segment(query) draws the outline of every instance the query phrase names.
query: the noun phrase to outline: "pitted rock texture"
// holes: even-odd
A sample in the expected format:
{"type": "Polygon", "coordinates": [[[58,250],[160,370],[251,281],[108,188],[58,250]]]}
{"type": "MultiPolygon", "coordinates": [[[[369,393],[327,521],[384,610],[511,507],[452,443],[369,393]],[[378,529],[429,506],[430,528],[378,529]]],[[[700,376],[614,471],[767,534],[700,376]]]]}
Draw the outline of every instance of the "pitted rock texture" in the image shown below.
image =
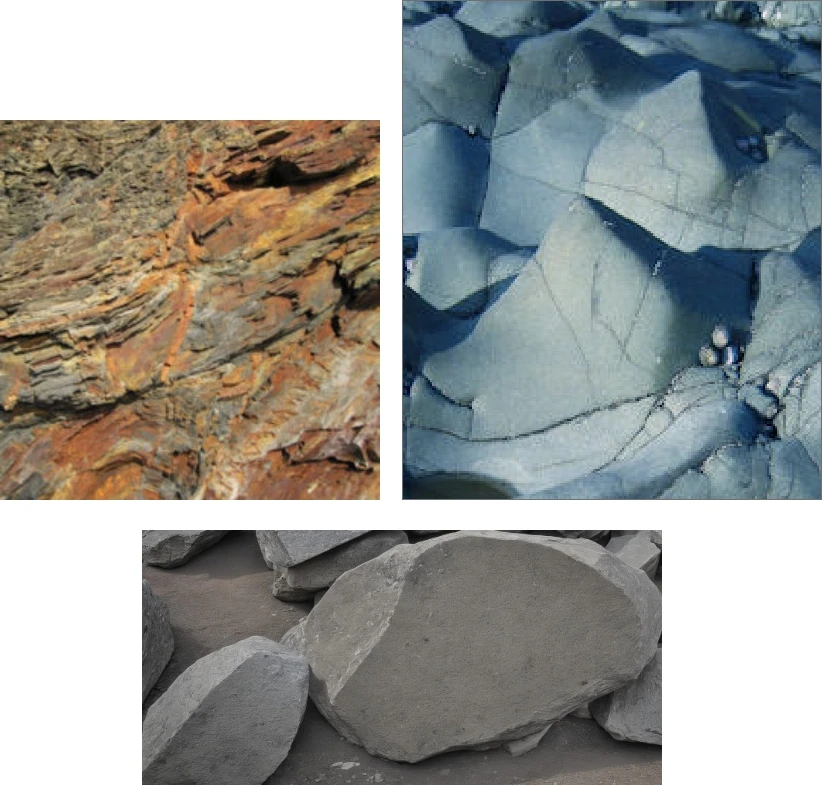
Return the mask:
{"type": "Polygon", "coordinates": [[[655,653],[661,626],[661,594],[644,573],[629,567],[592,541],[489,532],[458,532],[411,545],[400,545],[339,577],[301,625],[288,632],[283,643],[305,652],[311,668],[310,696],[319,709],[342,735],[376,755],[398,761],[414,762],[448,750],[500,745],[533,736],[578,706],[634,680],[655,653]]]}
{"type": "Polygon", "coordinates": [[[376,122],[184,122],[0,122],[0,496],[10,498],[377,498],[379,482],[379,128],[376,122]]]}
{"type": "Polygon", "coordinates": [[[818,371],[820,355],[820,113],[818,15],[785,15],[817,25],[817,45],[787,35],[777,22],[780,4],[751,4],[750,14],[726,22],[718,4],[472,2],[409,8],[404,20],[404,475],[406,496],[516,498],[819,498],[820,490],[818,371]],[[718,324],[727,328],[730,341],[713,368],[700,368],[700,356],[718,324]]]}
{"type": "Polygon", "coordinates": [[[143,785],[181,785],[186,782],[201,785],[260,785],[277,769],[288,753],[305,711],[308,689],[308,668],[305,658],[280,644],[259,636],[253,636],[207,655],[190,666],[149,709],[143,724],[143,785]]]}

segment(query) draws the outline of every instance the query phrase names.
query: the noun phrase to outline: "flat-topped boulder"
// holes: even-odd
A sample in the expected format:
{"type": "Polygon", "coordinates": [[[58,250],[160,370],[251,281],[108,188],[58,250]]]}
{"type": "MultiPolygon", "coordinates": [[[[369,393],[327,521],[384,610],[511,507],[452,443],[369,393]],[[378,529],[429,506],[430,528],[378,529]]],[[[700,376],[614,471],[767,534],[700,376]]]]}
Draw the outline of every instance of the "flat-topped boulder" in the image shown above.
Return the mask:
{"type": "Polygon", "coordinates": [[[156,682],[169,661],[174,648],[174,643],[167,606],[161,599],[155,596],[148,581],[144,579],[142,583],[143,607],[142,656],[142,693],[143,701],[156,682]]]}
{"type": "Polygon", "coordinates": [[[311,530],[257,530],[256,533],[263,557],[268,567],[273,570],[274,565],[284,568],[299,564],[367,533],[367,530],[353,531],[311,530]]]}
{"type": "Polygon", "coordinates": [[[308,668],[305,658],[285,646],[259,636],[253,636],[207,655],[190,666],[150,708],[143,724],[143,785],[261,785],[285,759],[304,714],[308,687],[308,668]]]}
{"type": "Polygon", "coordinates": [[[187,562],[194,556],[220,540],[228,532],[224,530],[144,530],[142,539],[143,555],[143,563],[158,567],[169,568],[179,566],[187,562]]]}
{"type": "Polygon", "coordinates": [[[501,744],[532,736],[577,707],[635,680],[656,652],[661,626],[661,594],[649,579],[592,541],[492,532],[458,532],[411,545],[400,545],[339,577],[293,636],[295,646],[303,646],[311,668],[310,697],[338,732],[376,756],[412,763],[449,750],[501,744]]]}

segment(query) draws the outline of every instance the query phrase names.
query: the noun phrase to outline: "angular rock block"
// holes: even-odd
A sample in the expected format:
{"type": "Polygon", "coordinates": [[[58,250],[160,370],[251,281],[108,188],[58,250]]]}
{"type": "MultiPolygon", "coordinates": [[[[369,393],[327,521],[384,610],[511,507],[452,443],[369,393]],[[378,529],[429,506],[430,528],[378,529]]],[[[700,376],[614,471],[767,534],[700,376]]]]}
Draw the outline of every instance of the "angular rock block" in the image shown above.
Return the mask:
{"type": "Polygon", "coordinates": [[[305,711],[308,687],[308,666],[304,657],[281,645],[262,637],[254,636],[219,650],[197,661],[184,672],[149,710],[143,725],[143,785],[261,785],[286,758],[305,711]]]}
{"type": "Polygon", "coordinates": [[[591,713],[596,720],[611,736],[621,741],[633,741],[662,745],[662,651],[661,646],[637,680],[626,685],[613,693],[593,702],[590,706],[591,713]]]}
{"type": "Polygon", "coordinates": [[[272,587],[272,595],[279,600],[286,602],[305,602],[312,601],[314,597],[314,592],[305,590],[291,586],[288,582],[286,576],[287,568],[282,568],[275,564],[273,568],[275,578],[272,587]]]}
{"type": "Polygon", "coordinates": [[[613,553],[627,564],[646,573],[650,579],[654,580],[659,562],[661,550],[651,541],[651,531],[643,531],[636,534],[615,537],[610,540],[607,546],[607,550],[613,553]]]}
{"type": "Polygon", "coordinates": [[[401,531],[381,531],[370,533],[335,548],[309,560],[285,569],[284,578],[288,586],[294,590],[312,593],[331,586],[342,574],[374,558],[398,545],[408,543],[407,535],[401,531]]]}
{"type": "Polygon", "coordinates": [[[494,115],[504,73],[507,65],[496,42],[476,30],[459,24],[447,16],[438,16],[423,24],[403,26],[403,135],[412,132],[428,122],[444,121],[487,137],[491,136],[495,119],[494,115]]]}
{"type": "Polygon", "coordinates": [[[213,530],[145,530],[143,534],[143,563],[158,567],[169,568],[182,565],[199,553],[220,540],[228,532],[213,530]]]}
{"type": "Polygon", "coordinates": [[[688,257],[662,244],[644,230],[590,200],[580,199],[571,204],[573,210],[552,224],[537,253],[503,295],[484,312],[469,335],[458,344],[428,356],[423,363],[424,376],[443,397],[463,407],[470,420],[470,437],[477,440],[509,438],[540,431],[580,415],[665,390],[674,374],[695,363],[700,346],[720,318],[734,329],[745,329],[749,324],[750,254],[706,250],[688,257]]]}
{"type": "Polygon", "coordinates": [[[308,560],[333,548],[364,535],[368,531],[296,530],[257,530],[256,535],[264,559],[270,570],[276,566],[286,568],[308,560]]]}
{"type": "Polygon", "coordinates": [[[578,706],[634,680],[655,653],[661,626],[660,593],[644,574],[628,567],[600,546],[586,540],[569,540],[494,532],[459,532],[412,545],[401,545],[340,577],[304,622],[306,655],[311,667],[311,698],[339,733],[376,756],[412,763],[449,750],[511,742],[537,733],[578,706]]]}
{"type": "Polygon", "coordinates": [[[173,636],[166,604],[154,594],[148,581],[144,579],[142,583],[143,607],[142,662],[142,686],[143,700],[157,681],[168,662],[173,652],[174,644],[173,636]]]}
{"type": "Polygon", "coordinates": [[[526,2],[522,0],[499,0],[495,2],[464,2],[453,18],[482,32],[498,37],[539,35],[549,32],[553,29],[566,27],[574,24],[585,18],[585,11],[578,3],[566,2],[526,2]]]}

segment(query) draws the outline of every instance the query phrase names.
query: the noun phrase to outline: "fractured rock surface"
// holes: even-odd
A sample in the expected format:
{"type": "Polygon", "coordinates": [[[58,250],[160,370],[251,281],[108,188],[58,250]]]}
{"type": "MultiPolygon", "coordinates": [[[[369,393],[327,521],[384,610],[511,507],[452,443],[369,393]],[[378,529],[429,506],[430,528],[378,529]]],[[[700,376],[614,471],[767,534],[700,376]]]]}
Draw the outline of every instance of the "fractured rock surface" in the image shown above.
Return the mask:
{"type": "Polygon", "coordinates": [[[635,679],[655,653],[660,627],[660,593],[644,574],[627,566],[594,542],[491,532],[458,532],[411,545],[401,545],[339,577],[304,622],[286,635],[292,646],[303,647],[311,667],[311,698],[339,733],[376,755],[398,761],[417,761],[447,750],[511,742],[533,736],[573,709],[635,679]]]}
{"type": "Polygon", "coordinates": [[[406,16],[403,234],[406,270],[404,304],[404,464],[406,495],[438,497],[560,497],[819,498],[819,464],[819,340],[820,106],[818,46],[783,34],[777,11],[762,2],[743,19],[718,8],[740,4],[674,4],[652,10],[619,4],[501,2],[438,6],[406,16]],[[710,375],[697,376],[702,349],[720,323],[729,331],[729,345],[710,375]],[[713,459],[737,448],[752,457],[735,462],[734,479],[711,479],[713,459]],[[746,465],[766,454],[774,485],[748,479],[746,465]],[[461,41],[463,54],[447,63],[445,40],[461,41]],[[683,378],[700,394],[681,392],[683,378]],[[489,119],[489,95],[500,94],[489,119]]]}
{"type": "Polygon", "coordinates": [[[598,723],[615,738],[621,741],[634,741],[662,745],[662,650],[661,646],[638,679],[626,685],[613,693],[593,702],[590,706],[591,713],[598,723]]]}
{"type": "Polygon", "coordinates": [[[259,785],[269,777],[286,757],[305,711],[308,689],[308,668],[305,658],[279,644],[262,637],[254,636],[207,655],[190,666],[150,708],[143,725],[143,785],[180,785],[185,782],[203,785],[259,785]]]}
{"type": "Polygon", "coordinates": [[[162,498],[377,498],[379,481],[379,124],[354,121],[15,122],[0,122],[0,498],[162,498]]]}
{"type": "Polygon", "coordinates": [[[170,568],[182,565],[199,553],[218,541],[228,532],[224,530],[144,530],[142,536],[143,562],[158,567],[170,568]]]}
{"type": "Polygon", "coordinates": [[[143,622],[142,643],[142,696],[143,700],[157,681],[172,655],[174,647],[174,641],[169,619],[168,608],[162,600],[155,596],[148,581],[144,579],[142,583],[142,618],[143,622]]]}

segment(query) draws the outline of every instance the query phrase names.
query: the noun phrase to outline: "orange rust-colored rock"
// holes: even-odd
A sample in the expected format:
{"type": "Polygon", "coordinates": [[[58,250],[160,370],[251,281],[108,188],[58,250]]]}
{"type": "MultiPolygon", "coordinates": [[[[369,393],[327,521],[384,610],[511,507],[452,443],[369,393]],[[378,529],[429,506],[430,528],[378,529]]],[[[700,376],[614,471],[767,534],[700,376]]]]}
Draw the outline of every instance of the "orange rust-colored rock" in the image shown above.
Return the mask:
{"type": "Polygon", "coordinates": [[[378,498],[379,489],[379,131],[377,122],[311,121],[187,122],[0,122],[0,498],[216,498],[378,498]]]}

